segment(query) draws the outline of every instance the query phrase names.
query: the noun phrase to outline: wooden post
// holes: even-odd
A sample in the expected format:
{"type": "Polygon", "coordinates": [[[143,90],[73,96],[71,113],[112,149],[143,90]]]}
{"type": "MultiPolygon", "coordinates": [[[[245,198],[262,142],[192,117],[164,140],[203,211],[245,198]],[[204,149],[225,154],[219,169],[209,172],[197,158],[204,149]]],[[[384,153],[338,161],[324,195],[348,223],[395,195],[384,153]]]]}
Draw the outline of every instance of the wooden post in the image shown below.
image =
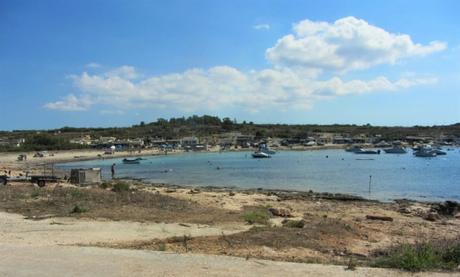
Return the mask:
{"type": "Polygon", "coordinates": [[[370,175],[369,178],[369,194],[371,194],[371,189],[372,175],[370,175]]]}

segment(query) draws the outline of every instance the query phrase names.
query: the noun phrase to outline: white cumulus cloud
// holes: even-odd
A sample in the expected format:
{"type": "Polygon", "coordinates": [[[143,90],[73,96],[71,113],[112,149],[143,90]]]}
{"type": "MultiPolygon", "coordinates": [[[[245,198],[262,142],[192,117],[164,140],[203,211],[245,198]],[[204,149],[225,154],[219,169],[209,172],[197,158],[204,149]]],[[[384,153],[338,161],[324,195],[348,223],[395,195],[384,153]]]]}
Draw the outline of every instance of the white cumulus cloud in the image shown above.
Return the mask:
{"type": "Polygon", "coordinates": [[[114,76],[104,73],[91,75],[85,72],[80,75],[72,77],[75,85],[82,93],[80,99],[72,95],[67,96],[65,100],[47,104],[46,108],[64,110],[84,110],[92,104],[97,103],[113,106],[121,109],[144,108],[163,108],[174,107],[180,110],[189,111],[217,110],[222,108],[234,106],[250,111],[258,111],[274,109],[287,110],[291,108],[300,109],[309,108],[316,101],[327,98],[353,94],[359,94],[382,91],[394,91],[418,85],[432,84],[436,82],[435,78],[403,79],[392,81],[382,76],[369,80],[353,80],[345,81],[336,76],[326,80],[319,80],[311,77],[309,73],[286,68],[268,69],[244,73],[235,68],[226,66],[218,66],[207,69],[191,69],[184,72],[150,77],[133,81],[127,77],[114,76]]]}
{"type": "Polygon", "coordinates": [[[256,24],[258,25],[254,25],[253,28],[253,29],[258,30],[268,30],[270,29],[270,25],[268,24],[256,24]]]}
{"type": "Polygon", "coordinates": [[[88,95],[84,95],[81,97],[77,97],[72,94],[70,94],[65,97],[62,100],[45,104],[45,108],[53,110],[68,111],[84,111],[88,109],[92,104],[92,102],[89,96],[88,95]]]}
{"type": "Polygon", "coordinates": [[[289,111],[293,109],[309,109],[316,101],[349,95],[354,95],[377,92],[393,92],[416,86],[435,84],[438,80],[433,77],[418,77],[415,72],[393,81],[383,75],[364,80],[346,78],[347,71],[364,69],[381,64],[392,64],[404,58],[422,56],[442,50],[446,47],[445,43],[435,41],[425,45],[414,43],[408,35],[391,33],[353,17],[346,17],[338,20],[333,23],[304,20],[294,25],[294,34],[285,35],[271,48],[267,49],[266,57],[274,66],[264,69],[245,72],[230,66],[217,66],[206,69],[194,68],[182,72],[144,77],[134,66],[125,65],[100,73],[83,73],[71,76],[79,96],[71,94],[59,101],[46,104],[45,108],[66,111],[84,111],[93,105],[100,104],[118,111],[141,108],[172,108],[189,112],[194,111],[204,112],[233,107],[253,112],[262,111],[289,111]]]}
{"type": "Polygon", "coordinates": [[[354,17],[347,17],[338,20],[333,23],[304,20],[294,25],[294,32],[279,39],[274,47],[267,49],[266,54],[267,59],[275,65],[288,66],[296,66],[343,72],[364,69],[381,64],[393,64],[402,59],[411,57],[427,55],[447,48],[446,42],[433,41],[426,45],[414,43],[408,34],[394,34],[372,25],[365,21],[354,17]]]}

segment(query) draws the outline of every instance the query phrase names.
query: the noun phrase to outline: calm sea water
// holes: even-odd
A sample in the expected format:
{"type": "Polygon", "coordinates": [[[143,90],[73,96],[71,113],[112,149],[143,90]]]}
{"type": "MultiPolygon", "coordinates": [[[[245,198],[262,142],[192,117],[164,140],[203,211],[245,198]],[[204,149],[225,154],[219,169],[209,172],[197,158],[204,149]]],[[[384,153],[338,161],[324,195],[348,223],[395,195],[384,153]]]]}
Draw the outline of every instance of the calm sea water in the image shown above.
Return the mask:
{"type": "Polygon", "coordinates": [[[63,169],[90,167],[102,167],[104,178],[109,178],[111,164],[116,163],[117,177],[130,177],[141,178],[148,181],[184,185],[234,186],[242,188],[256,188],[287,189],[306,191],[331,192],[347,193],[385,201],[401,198],[406,198],[429,201],[460,200],[460,150],[455,148],[451,151],[447,151],[447,155],[433,158],[421,158],[413,156],[411,151],[405,154],[358,155],[340,150],[296,151],[282,151],[277,153],[270,159],[253,159],[250,152],[200,153],[188,153],[176,155],[144,157],[140,165],[126,165],[121,162],[122,159],[110,159],[68,163],[59,165],[63,169]],[[372,175],[371,192],[369,195],[369,181],[372,175]]]}

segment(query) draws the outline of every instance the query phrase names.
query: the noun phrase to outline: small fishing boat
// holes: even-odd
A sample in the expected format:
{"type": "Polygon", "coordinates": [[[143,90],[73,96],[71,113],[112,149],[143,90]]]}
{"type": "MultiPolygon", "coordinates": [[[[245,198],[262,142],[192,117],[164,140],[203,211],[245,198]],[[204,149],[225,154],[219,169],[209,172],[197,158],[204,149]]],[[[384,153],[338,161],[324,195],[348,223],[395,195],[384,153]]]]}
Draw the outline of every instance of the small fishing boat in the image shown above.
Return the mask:
{"type": "Polygon", "coordinates": [[[257,152],[252,153],[252,157],[255,158],[270,158],[271,156],[267,153],[261,151],[257,151],[257,152]]]}
{"type": "Polygon", "coordinates": [[[125,158],[121,161],[125,164],[140,164],[140,162],[141,158],[125,158]]]}
{"type": "Polygon", "coordinates": [[[349,147],[344,150],[347,152],[351,152],[355,153],[363,150],[362,149],[360,146],[355,145],[350,147],[349,147]]]}
{"type": "Polygon", "coordinates": [[[448,154],[440,149],[434,149],[431,151],[436,153],[436,155],[444,155],[448,154]]]}
{"type": "Polygon", "coordinates": [[[375,150],[365,149],[361,149],[358,151],[353,152],[356,154],[379,154],[382,152],[379,150],[375,150]]]}
{"type": "Polygon", "coordinates": [[[414,152],[414,155],[417,157],[435,157],[437,156],[436,152],[431,149],[427,148],[420,148],[420,150],[414,152]]]}
{"type": "Polygon", "coordinates": [[[269,155],[273,155],[277,153],[276,152],[268,148],[269,147],[265,144],[261,144],[263,145],[260,145],[258,151],[256,152],[261,152],[265,153],[269,155]]]}
{"type": "Polygon", "coordinates": [[[384,149],[385,153],[392,154],[404,154],[408,152],[402,147],[398,146],[394,146],[394,147],[386,149],[384,149]]]}

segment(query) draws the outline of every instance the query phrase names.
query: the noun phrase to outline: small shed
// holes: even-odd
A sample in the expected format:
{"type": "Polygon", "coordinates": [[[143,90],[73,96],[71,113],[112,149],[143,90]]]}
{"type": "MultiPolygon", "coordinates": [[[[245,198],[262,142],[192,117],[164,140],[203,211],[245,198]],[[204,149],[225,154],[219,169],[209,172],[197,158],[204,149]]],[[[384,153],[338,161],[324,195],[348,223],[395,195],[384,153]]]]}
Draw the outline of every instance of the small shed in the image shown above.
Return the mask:
{"type": "Polygon", "coordinates": [[[79,169],[71,169],[70,180],[71,183],[74,184],[83,185],[87,185],[95,183],[101,183],[101,169],[99,168],[81,168],[79,169]]]}

